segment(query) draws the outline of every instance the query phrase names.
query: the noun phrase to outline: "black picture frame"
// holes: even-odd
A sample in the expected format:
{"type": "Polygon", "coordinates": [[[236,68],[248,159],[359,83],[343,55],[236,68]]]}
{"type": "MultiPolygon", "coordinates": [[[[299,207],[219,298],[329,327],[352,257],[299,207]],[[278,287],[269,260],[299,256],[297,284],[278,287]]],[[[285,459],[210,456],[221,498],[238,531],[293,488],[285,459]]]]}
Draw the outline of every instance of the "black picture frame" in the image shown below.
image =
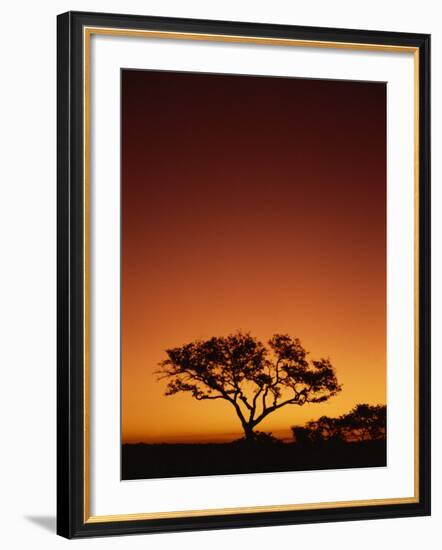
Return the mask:
{"type": "Polygon", "coordinates": [[[67,538],[260,526],[419,516],[430,515],[430,35],[421,34],[355,30],[219,21],[75,12],[69,12],[58,16],[57,63],[57,174],[58,186],[57,209],[57,345],[57,534],[67,538]],[[90,521],[85,511],[85,467],[84,408],[85,404],[84,343],[85,294],[84,277],[85,218],[83,189],[84,169],[84,32],[85,27],[97,27],[268,38],[406,47],[415,49],[419,60],[419,163],[418,244],[419,301],[418,402],[419,417],[418,474],[419,498],[413,503],[334,507],[309,510],[270,511],[202,516],[104,521],[90,521]]]}

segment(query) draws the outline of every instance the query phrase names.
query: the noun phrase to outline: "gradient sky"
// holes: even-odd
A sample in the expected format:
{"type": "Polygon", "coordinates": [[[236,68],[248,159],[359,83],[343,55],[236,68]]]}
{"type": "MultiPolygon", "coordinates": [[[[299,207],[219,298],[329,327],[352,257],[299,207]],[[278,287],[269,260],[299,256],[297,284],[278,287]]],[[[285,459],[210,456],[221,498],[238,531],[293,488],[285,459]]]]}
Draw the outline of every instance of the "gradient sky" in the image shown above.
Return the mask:
{"type": "Polygon", "coordinates": [[[158,382],[153,375],[166,350],[196,340],[225,335],[240,329],[265,341],[278,331],[299,338],[312,358],[330,357],[344,390],[326,403],[286,407],[271,415],[257,429],[288,437],[291,426],[324,415],[340,415],[359,403],[386,403],[386,84],[377,83],[124,70],[122,79],[122,442],[201,441],[231,439],[242,436],[240,423],[230,404],[221,400],[197,402],[188,393],[164,397],[165,381],[158,382]]]}

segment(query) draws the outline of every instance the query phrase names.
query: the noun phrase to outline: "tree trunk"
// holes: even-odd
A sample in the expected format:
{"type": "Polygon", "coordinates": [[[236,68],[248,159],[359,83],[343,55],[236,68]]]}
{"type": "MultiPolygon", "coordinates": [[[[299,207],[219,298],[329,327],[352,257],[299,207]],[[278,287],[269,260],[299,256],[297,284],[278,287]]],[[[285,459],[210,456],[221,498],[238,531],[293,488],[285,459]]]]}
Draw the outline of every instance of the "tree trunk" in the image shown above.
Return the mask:
{"type": "Polygon", "coordinates": [[[249,424],[244,424],[243,427],[245,435],[245,439],[247,442],[251,442],[255,441],[256,435],[253,429],[253,426],[249,424]]]}

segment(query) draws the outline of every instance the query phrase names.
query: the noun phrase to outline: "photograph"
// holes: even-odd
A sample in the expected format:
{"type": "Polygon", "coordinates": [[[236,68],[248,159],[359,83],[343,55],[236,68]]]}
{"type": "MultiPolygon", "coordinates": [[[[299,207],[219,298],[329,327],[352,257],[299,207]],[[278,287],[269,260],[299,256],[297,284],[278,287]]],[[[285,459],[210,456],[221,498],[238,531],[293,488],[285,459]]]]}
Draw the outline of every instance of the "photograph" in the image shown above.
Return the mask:
{"type": "Polygon", "coordinates": [[[121,69],[121,480],[379,467],[387,467],[387,370],[386,366],[387,258],[387,83],[379,82],[156,70],[121,69]]]}
{"type": "Polygon", "coordinates": [[[23,2],[3,4],[1,126],[5,138],[1,163],[2,285],[2,415],[1,490],[2,546],[6,549],[85,550],[93,544],[115,550],[267,550],[286,545],[316,550],[432,549],[441,534],[442,399],[437,399],[442,380],[442,294],[436,281],[442,281],[442,154],[442,132],[434,122],[442,122],[442,32],[440,3],[430,0],[399,10],[399,3],[373,0],[366,6],[349,0],[208,2],[203,0],[23,2]]]}
{"type": "Polygon", "coordinates": [[[57,534],[68,538],[334,522],[429,515],[430,504],[430,35],[398,29],[302,25],[93,12],[64,12],[57,19],[57,534]]]}

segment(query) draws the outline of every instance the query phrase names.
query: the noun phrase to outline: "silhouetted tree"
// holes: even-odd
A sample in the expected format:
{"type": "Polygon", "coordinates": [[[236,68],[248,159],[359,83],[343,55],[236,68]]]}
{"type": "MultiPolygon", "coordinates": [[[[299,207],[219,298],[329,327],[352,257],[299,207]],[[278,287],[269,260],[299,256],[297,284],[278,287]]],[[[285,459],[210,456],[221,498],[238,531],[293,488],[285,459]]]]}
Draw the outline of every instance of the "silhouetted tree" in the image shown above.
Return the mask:
{"type": "Polygon", "coordinates": [[[166,350],[168,358],[160,363],[159,379],[169,379],[165,395],[171,395],[181,392],[188,392],[197,400],[210,400],[223,399],[232,405],[241,423],[247,441],[256,440],[255,427],[269,415],[285,406],[325,402],[341,390],[332,365],[328,359],[308,361],[306,351],[298,339],[282,334],[275,334],[268,342],[267,347],[248,333],[239,332],[225,337],[213,337],[204,341],[195,341],[183,346],[166,350]]]}
{"type": "Polygon", "coordinates": [[[297,445],[303,447],[310,446],[313,442],[312,437],[312,433],[310,429],[304,426],[293,426],[292,429],[294,439],[297,445]]]}
{"type": "Polygon", "coordinates": [[[372,440],[385,439],[386,435],[386,405],[379,405],[373,406],[366,404],[359,404],[351,411],[340,418],[340,429],[347,440],[372,440]]]}
{"type": "MultiPolygon", "coordinates": [[[[330,441],[332,440],[337,441],[342,439],[342,436],[339,425],[339,418],[331,418],[327,416],[321,416],[318,420],[307,422],[302,429],[306,431],[302,435],[303,442],[319,443],[325,441],[330,441]]],[[[295,439],[298,440],[299,434],[298,429],[300,428],[295,426],[292,429],[295,439]]]]}
{"type": "Polygon", "coordinates": [[[316,443],[327,441],[356,441],[379,440],[386,438],[386,405],[378,405],[358,404],[348,413],[336,418],[331,418],[324,415],[317,420],[308,422],[303,426],[293,426],[292,429],[295,441],[301,444],[316,443]]]}

